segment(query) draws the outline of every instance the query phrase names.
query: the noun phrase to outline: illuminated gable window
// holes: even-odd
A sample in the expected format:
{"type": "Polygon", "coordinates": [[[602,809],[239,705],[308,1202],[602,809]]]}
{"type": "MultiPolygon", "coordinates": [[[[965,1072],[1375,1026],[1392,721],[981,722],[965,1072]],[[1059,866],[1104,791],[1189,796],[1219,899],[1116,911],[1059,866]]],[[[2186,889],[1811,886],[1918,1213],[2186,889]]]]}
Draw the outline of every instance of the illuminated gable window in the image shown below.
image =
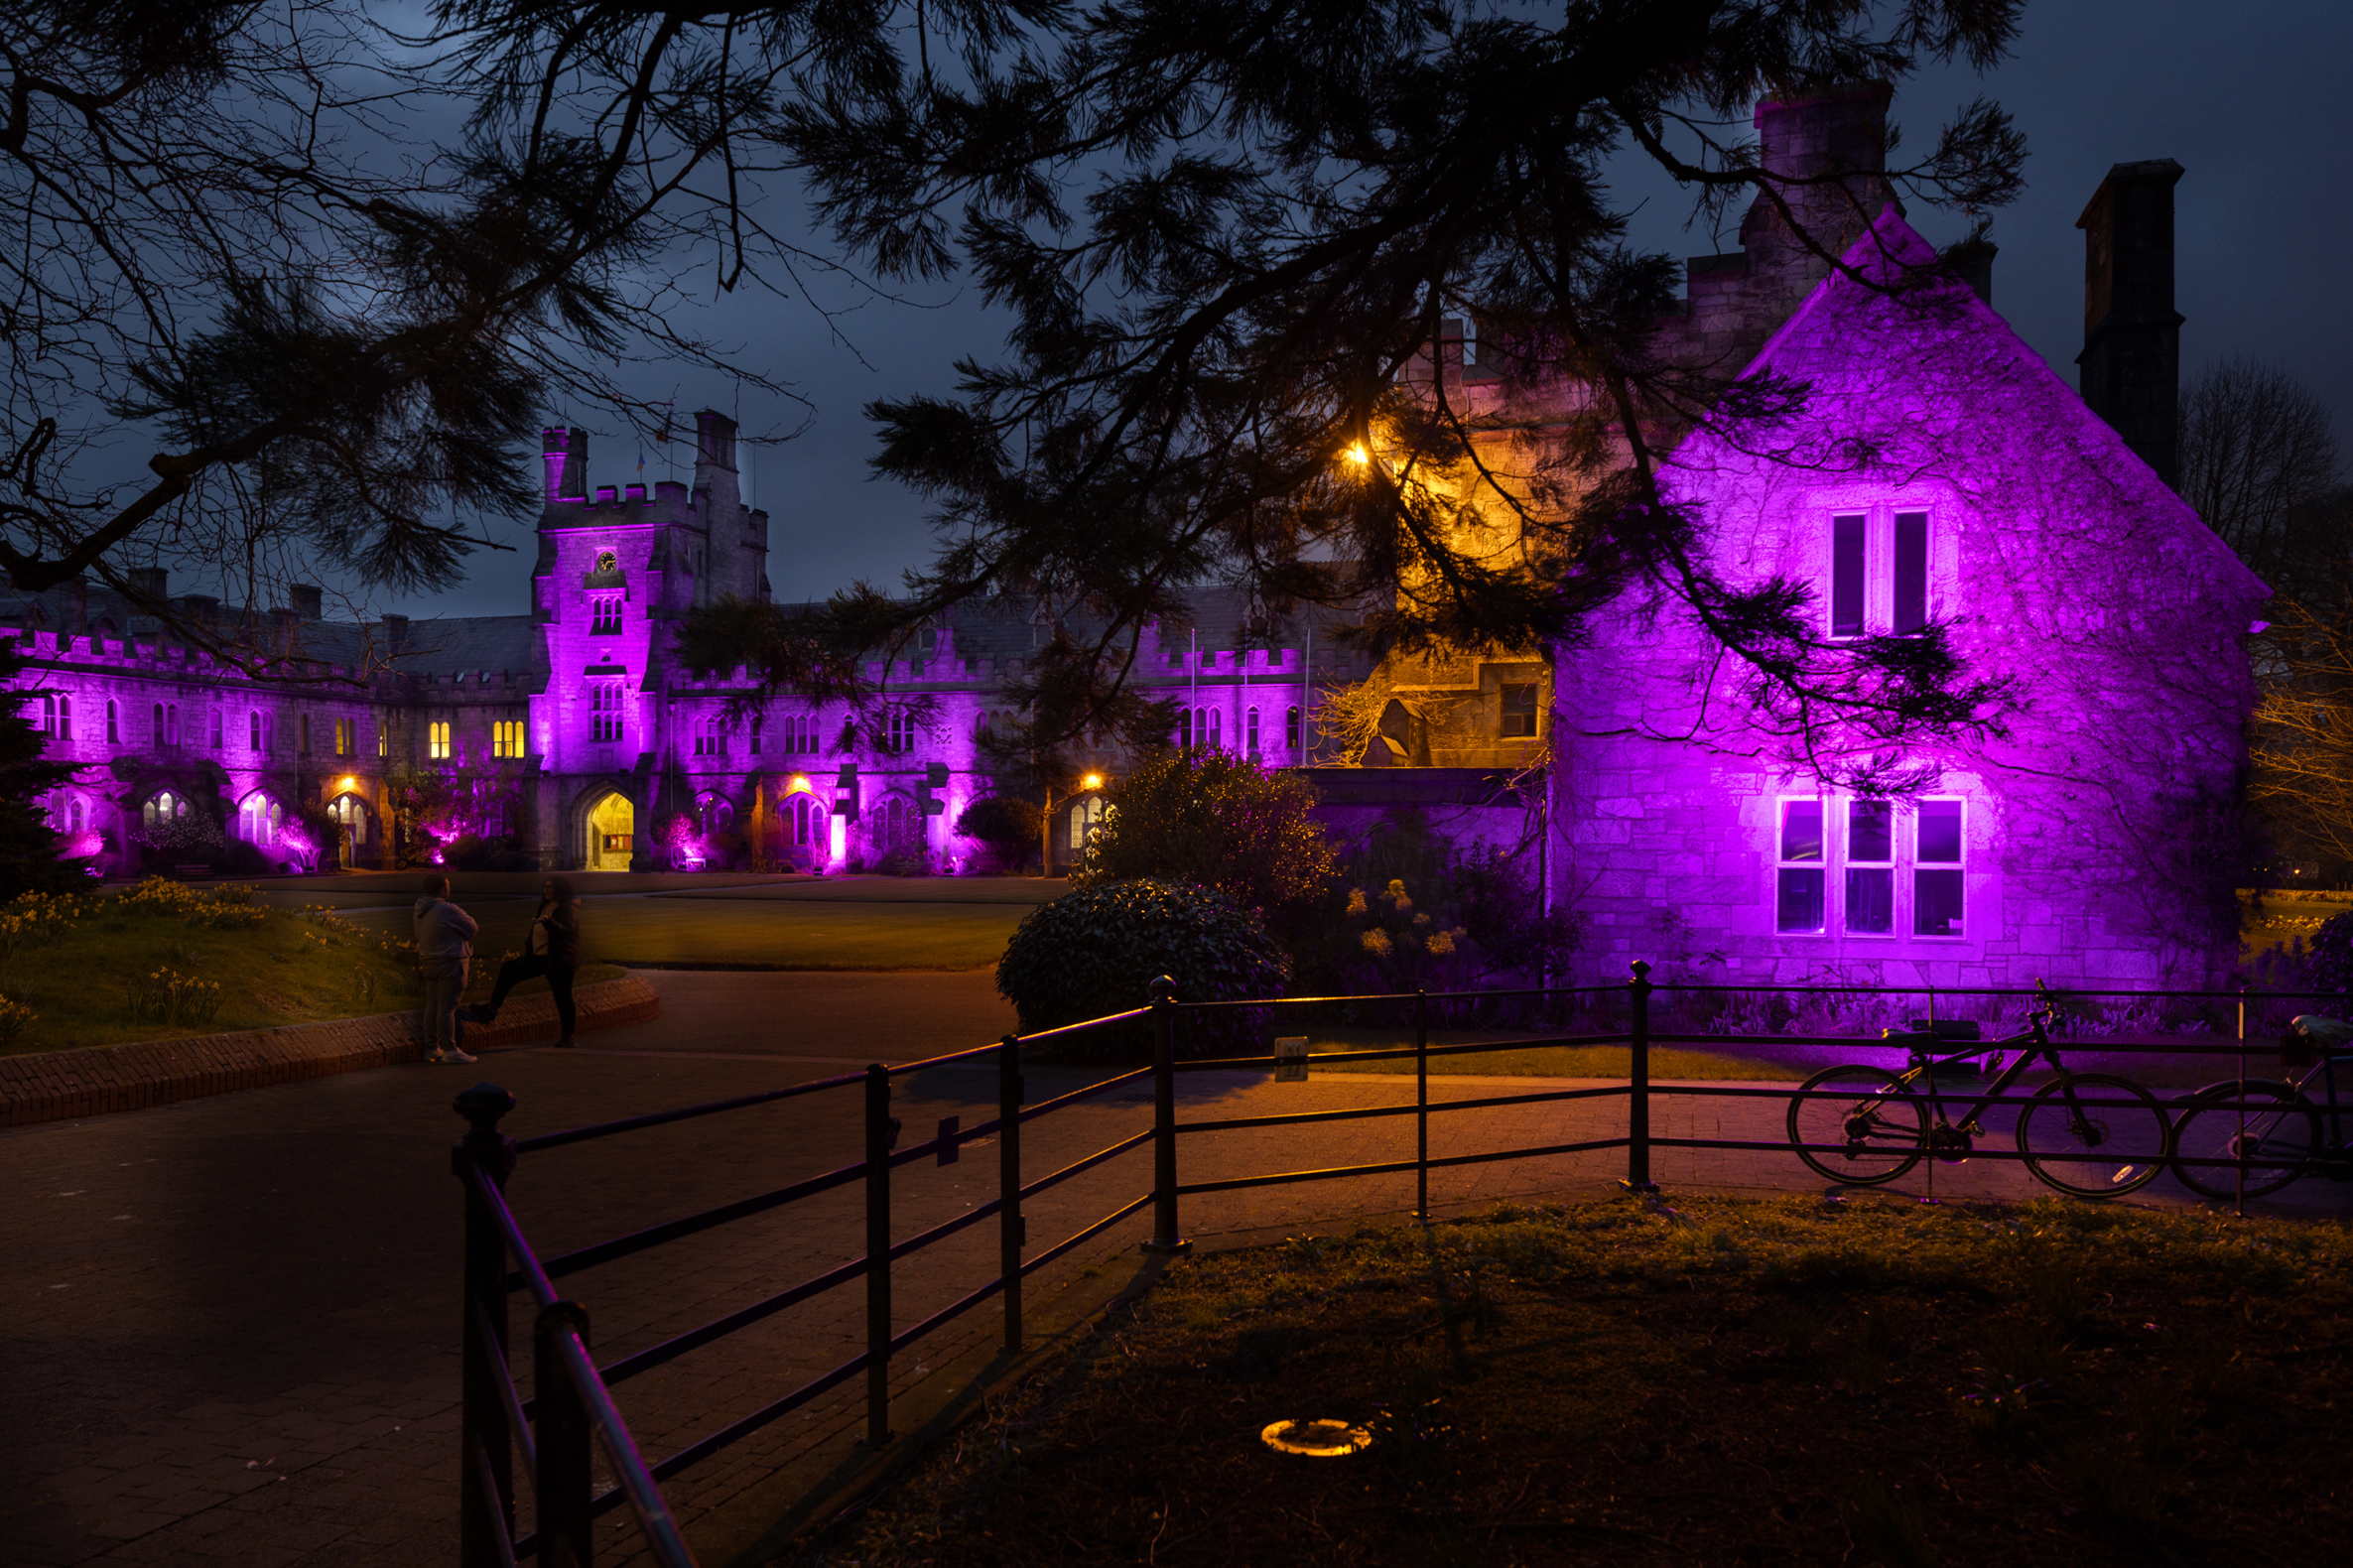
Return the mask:
{"type": "Polygon", "coordinates": [[[333,754],[338,757],[350,757],[356,753],[356,720],[346,718],[333,720],[333,754]]]}
{"type": "Polygon", "coordinates": [[[141,814],[143,826],[150,827],[188,817],[190,813],[189,801],[169,790],[160,792],[142,805],[141,814]]]}
{"type": "Polygon", "coordinates": [[[622,737],[622,684],[614,680],[589,682],[591,729],[590,740],[601,743],[618,742],[622,737]]]}
{"type": "Polygon", "coordinates": [[[1963,802],[1953,799],[1919,801],[1914,816],[1913,930],[1919,936],[1956,937],[1964,934],[1964,861],[1963,802]]]}
{"type": "Polygon", "coordinates": [[[1778,802],[1777,845],[1779,867],[1776,874],[1776,930],[1782,933],[1805,934],[1822,932],[1825,918],[1824,821],[1823,802],[1818,799],[1785,799],[1778,802]]]}
{"type": "Polygon", "coordinates": [[[451,723],[446,720],[428,722],[428,758],[435,760],[445,760],[451,758],[451,723]]]}
{"type": "Polygon", "coordinates": [[[612,635],[621,632],[622,595],[614,593],[592,595],[590,599],[591,618],[590,635],[612,635]]]}
{"type": "Polygon", "coordinates": [[[520,758],[526,755],[525,726],[523,720],[498,720],[493,722],[493,755],[499,758],[520,758]]]}
{"type": "Polygon", "coordinates": [[[1299,748],[1301,732],[1301,710],[1295,705],[1286,710],[1284,745],[1287,749],[1295,751],[1299,748]]]}

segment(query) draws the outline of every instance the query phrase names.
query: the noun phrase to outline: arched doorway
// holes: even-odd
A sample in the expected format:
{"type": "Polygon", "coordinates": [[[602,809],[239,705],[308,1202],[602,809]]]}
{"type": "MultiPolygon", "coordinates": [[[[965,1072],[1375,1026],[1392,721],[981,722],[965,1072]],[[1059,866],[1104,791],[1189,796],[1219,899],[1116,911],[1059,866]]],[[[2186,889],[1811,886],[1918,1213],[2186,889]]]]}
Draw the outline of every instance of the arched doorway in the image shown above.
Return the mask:
{"type": "Polygon", "coordinates": [[[349,870],[367,849],[371,839],[368,810],[365,801],[355,795],[345,794],[329,803],[328,810],[340,827],[337,861],[344,868],[349,870]]]}
{"type": "Polygon", "coordinates": [[[922,828],[923,818],[910,798],[893,792],[877,802],[870,830],[870,842],[877,860],[886,860],[894,857],[920,855],[924,849],[922,828]]]}
{"type": "Polygon", "coordinates": [[[633,851],[634,814],[630,800],[614,791],[605,795],[587,814],[585,867],[591,870],[628,870],[633,851]]]}

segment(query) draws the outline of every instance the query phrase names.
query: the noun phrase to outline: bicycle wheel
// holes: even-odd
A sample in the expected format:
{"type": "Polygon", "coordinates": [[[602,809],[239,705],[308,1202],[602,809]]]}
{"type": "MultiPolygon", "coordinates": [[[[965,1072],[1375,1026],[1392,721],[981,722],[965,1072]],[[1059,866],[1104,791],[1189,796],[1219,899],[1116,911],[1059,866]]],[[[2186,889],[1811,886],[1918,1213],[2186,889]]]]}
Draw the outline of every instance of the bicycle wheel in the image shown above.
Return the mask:
{"type": "Polygon", "coordinates": [[[2165,1167],[2171,1147],[2171,1123],[2162,1107],[2149,1091],[2125,1078],[2102,1074],[2066,1074],[2042,1088],[2021,1111],[2017,1126],[2017,1144],[2030,1171],[2045,1184],[2071,1195],[2093,1197],[2121,1195],[2143,1188],[2165,1167]]]}
{"type": "Polygon", "coordinates": [[[1789,1105],[1786,1118],[1789,1138],[1801,1160],[1818,1173],[1840,1184],[1873,1185],[1896,1179],[1918,1162],[1926,1142],[1927,1115],[1921,1102],[1896,1075],[1864,1065],[1829,1068],[1807,1079],[1789,1105]],[[1815,1091],[1833,1092],[1838,1098],[1808,1098],[1815,1091]]]}
{"type": "Polygon", "coordinates": [[[2273,1194],[2299,1177],[2321,1142],[2317,1111],[2289,1085],[2269,1081],[2249,1081],[2242,1096],[2236,1082],[2201,1090],[2181,1112],[2174,1126],[2173,1171],[2187,1188],[2211,1199],[2232,1200],[2241,1195],[2237,1167],[2182,1164],[2183,1159],[2249,1159],[2263,1162],[2245,1169],[2245,1197],[2273,1194]],[[2246,1105],[2243,1123],[2237,1105],[2246,1105]]]}

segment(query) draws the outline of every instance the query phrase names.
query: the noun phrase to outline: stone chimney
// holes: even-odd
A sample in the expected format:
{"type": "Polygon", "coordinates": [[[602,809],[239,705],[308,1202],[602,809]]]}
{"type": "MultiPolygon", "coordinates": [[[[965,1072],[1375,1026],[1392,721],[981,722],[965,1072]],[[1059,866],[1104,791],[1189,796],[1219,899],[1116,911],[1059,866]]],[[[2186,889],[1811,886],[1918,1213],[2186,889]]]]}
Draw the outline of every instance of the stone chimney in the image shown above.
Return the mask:
{"type": "MultiPolygon", "coordinates": [[[[1885,176],[1888,110],[1894,90],[1888,82],[1873,81],[1799,97],[1761,102],[1754,112],[1763,171],[1792,180],[1824,180],[1823,184],[1777,187],[1805,234],[1833,257],[1844,253],[1895,196],[1885,176]]],[[[1806,291],[1830,272],[1829,264],[1812,253],[1768,196],[1761,192],[1745,214],[1739,235],[1754,271],[1775,270],[1789,275],[1789,284],[1806,291]]]]}
{"type": "Polygon", "coordinates": [[[381,656],[388,658],[398,654],[406,643],[409,629],[409,616],[387,613],[381,616],[381,656]]]}
{"type": "Polygon", "coordinates": [[[316,621],[323,618],[323,588],[312,585],[292,585],[288,589],[290,606],[303,620],[316,621]]]}
{"type": "Polygon", "coordinates": [[[1940,257],[1947,272],[1957,280],[1964,283],[1984,302],[1991,306],[1993,264],[1998,254],[1998,246],[1981,235],[1973,235],[1945,248],[1940,257]]]}
{"type": "Polygon", "coordinates": [[[160,602],[167,597],[168,570],[159,567],[131,568],[125,576],[132,591],[160,602]]]}
{"type": "Polygon", "coordinates": [[[2178,483],[2178,371],[2180,316],[2174,308],[2173,187],[2185,172],[2174,160],[2162,159],[2114,165],[2076,222],[2086,235],[2085,347],[2077,359],[2083,400],[2171,487],[2178,483]]]}
{"type": "Polygon", "coordinates": [[[587,496],[587,470],[588,460],[587,432],[577,428],[552,428],[543,430],[543,448],[546,476],[546,501],[552,505],[561,500],[585,500],[587,496]]]}
{"type": "Polygon", "coordinates": [[[712,410],[702,410],[696,416],[698,429],[695,488],[707,488],[706,469],[715,467],[733,473],[737,471],[735,449],[737,426],[733,419],[712,410]]]}

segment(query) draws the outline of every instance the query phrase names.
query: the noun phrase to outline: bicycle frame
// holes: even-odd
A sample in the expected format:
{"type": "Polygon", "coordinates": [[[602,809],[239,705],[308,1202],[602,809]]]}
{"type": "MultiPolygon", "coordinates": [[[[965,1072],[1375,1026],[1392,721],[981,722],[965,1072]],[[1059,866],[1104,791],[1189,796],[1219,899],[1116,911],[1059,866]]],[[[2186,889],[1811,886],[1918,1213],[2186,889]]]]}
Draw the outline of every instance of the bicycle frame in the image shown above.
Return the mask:
{"type": "Polygon", "coordinates": [[[2048,1063],[2054,1072],[2063,1076],[2068,1072],[2048,1038],[2044,1013],[2035,1013],[2025,1033],[1990,1042],[1973,1042],[1968,1048],[1937,1056],[1922,1055],[1922,1061],[1898,1076],[1898,1082],[1908,1091],[1918,1080],[1925,1080],[1927,1101],[1938,1127],[1953,1127],[1976,1136],[1984,1132],[1977,1119],[1985,1108],[1999,1101],[2038,1058],[2048,1063]],[[1980,1098],[1968,1105],[1957,1122],[1948,1118],[1943,1098],[1937,1089],[1932,1070],[1939,1062],[1979,1056],[2021,1045],[2027,1047],[2018,1052],[1980,1098]]]}

